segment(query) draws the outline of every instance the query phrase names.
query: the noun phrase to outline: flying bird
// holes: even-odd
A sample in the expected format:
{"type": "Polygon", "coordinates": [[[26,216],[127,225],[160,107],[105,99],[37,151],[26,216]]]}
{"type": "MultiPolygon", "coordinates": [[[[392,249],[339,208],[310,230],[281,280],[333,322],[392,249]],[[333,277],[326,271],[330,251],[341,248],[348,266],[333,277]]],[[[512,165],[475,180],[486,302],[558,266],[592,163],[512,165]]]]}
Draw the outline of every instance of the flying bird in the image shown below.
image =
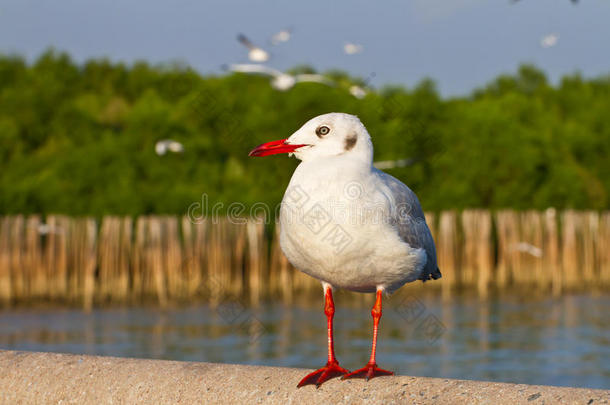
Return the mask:
{"type": "Polygon", "coordinates": [[[157,155],[162,156],[166,154],[167,152],[180,153],[184,152],[184,148],[182,144],[176,141],[167,139],[168,140],[162,140],[158,141],[155,145],[155,151],[157,155]]]}
{"type": "Polygon", "coordinates": [[[226,69],[235,72],[254,74],[259,74],[271,77],[271,86],[275,89],[281,91],[285,91],[290,89],[298,83],[309,82],[313,82],[332,86],[335,84],[323,75],[315,74],[299,74],[293,75],[259,64],[232,64],[224,67],[226,69]]]}
{"type": "Polygon", "coordinates": [[[328,360],[325,366],[307,375],[298,383],[298,387],[313,384],[317,386],[334,377],[367,379],[394,374],[376,365],[376,354],[378,327],[382,313],[382,294],[393,292],[406,283],[421,280],[437,279],[442,276],[437,266],[435,245],[417,197],[407,186],[392,176],[373,167],[373,145],[368,131],[356,116],[342,113],[330,113],[313,118],[286,139],[261,144],[250,152],[250,156],[264,156],[282,153],[291,154],[301,161],[291,179],[282,201],[280,213],[280,247],[287,258],[296,268],[320,281],[325,295],[324,312],[327,318],[328,340],[328,360]],[[363,368],[350,372],[340,366],[334,352],[333,331],[334,307],[333,292],[336,287],[358,292],[377,294],[371,314],[373,318],[373,334],[370,360],[363,368]]]}
{"type": "Polygon", "coordinates": [[[290,29],[284,29],[274,34],[271,38],[271,44],[273,45],[277,45],[281,43],[286,42],[290,40],[292,34],[292,30],[290,29]]]}
{"type": "Polygon", "coordinates": [[[36,227],[37,231],[40,235],[59,234],[65,233],[61,227],[45,223],[39,223],[36,227]]]}
{"type": "Polygon", "coordinates": [[[542,249],[529,243],[525,242],[520,242],[513,245],[512,249],[518,251],[530,254],[532,256],[539,258],[543,256],[543,252],[542,249]]]}
{"type": "Polygon", "coordinates": [[[268,61],[270,56],[268,52],[261,48],[255,45],[243,34],[238,34],[237,40],[248,49],[248,57],[250,61],[260,63],[268,61]]]}
{"type": "Polygon", "coordinates": [[[545,48],[549,48],[555,46],[557,43],[559,39],[559,34],[553,33],[543,36],[540,42],[541,47],[545,48]]]}
{"type": "Polygon", "coordinates": [[[346,43],[344,46],[344,53],[351,55],[361,53],[363,50],[363,46],[359,44],[351,43],[346,43]]]}
{"type": "Polygon", "coordinates": [[[361,99],[365,97],[367,93],[367,91],[363,88],[357,85],[351,85],[349,89],[350,94],[355,97],[359,99],[361,99]]]}

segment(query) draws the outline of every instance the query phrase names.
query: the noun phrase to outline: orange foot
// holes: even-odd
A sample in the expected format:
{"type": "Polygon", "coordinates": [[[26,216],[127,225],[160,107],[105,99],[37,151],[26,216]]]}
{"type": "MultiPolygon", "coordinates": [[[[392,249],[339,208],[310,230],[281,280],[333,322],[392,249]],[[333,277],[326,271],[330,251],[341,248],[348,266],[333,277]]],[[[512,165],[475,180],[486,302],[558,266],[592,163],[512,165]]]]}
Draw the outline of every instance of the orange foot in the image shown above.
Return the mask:
{"type": "Polygon", "coordinates": [[[364,367],[342,376],[342,380],[352,378],[366,378],[367,381],[372,378],[379,376],[395,375],[393,372],[378,368],[376,363],[369,363],[364,367]]]}
{"type": "Polygon", "coordinates": [[[341,375],[347,375],[349,371],[339,366],[339,362],[333,361],[335,362],[329,362],[323,367],[309,374],[302,379],[296,387],[299,388],[306,385],[315,384],[317,389],[323,383],[328,380],[341,375]]]}

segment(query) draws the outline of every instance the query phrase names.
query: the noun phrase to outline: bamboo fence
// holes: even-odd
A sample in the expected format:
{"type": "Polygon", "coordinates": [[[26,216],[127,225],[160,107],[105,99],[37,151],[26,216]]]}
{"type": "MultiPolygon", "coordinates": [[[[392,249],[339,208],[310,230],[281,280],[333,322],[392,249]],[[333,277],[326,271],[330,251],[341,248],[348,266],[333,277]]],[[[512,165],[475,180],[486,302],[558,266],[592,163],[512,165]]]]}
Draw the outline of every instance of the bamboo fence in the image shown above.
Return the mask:
{"type": "MultiPolygon", "coordinates": [[[[254,218],[230,221],[226,218],[209,218],[192,222],[187,217],[161,216],[124,217],[106,216],[99,221],[93,218],[75,218],[59,215],[39,216],[0,216],[0,306],[34,302],[77,303],[85,308],[108,303],[156,302],[161,306],[194,299],[208,300],[214,305],[228,296],[247,297],[252,305],[269,298],[290,302],[297,296],[320,291],[320,283],[293,268],[281,252],[279,245],[279,229],[254,218]]],[[[558,295],[565,291],[610,289],[610,212],[581,211],[548,209],[544,211],[472,210],[425,213],[436,242],[438,261],[443,277],[440,281],[416,284],[415,288],[440,289],[445,296],[459,289],[473,289],[483,296],[494,290],[530,288],[558,295]]]]}

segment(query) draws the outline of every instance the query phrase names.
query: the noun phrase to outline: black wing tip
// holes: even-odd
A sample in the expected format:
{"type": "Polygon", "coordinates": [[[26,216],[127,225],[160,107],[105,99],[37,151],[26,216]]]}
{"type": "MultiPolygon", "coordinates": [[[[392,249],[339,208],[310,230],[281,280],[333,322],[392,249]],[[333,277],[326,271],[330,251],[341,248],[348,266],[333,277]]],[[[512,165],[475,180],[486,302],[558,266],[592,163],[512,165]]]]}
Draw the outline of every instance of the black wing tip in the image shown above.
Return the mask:
{"type": "Polygon", "coordinates": [[[424,282],[425,282],[429,280],[436,280],[442,278],[442,275],[439,268],[437,266],[436,271],[423,275],[419,278],[424,282]]]}

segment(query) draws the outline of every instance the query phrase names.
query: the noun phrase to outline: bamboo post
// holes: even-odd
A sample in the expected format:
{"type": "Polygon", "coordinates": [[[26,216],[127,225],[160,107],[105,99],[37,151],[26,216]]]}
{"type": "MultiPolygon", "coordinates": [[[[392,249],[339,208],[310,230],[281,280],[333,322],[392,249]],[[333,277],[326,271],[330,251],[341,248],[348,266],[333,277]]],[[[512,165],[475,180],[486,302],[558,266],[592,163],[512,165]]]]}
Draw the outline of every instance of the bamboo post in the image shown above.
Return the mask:
{"type": "Polygon", "coordinates": [[[580,213],[582,228],[582,270],[582,277],[586,286],[593,286],[597,278],[597,272],[598,264],[596,259],[596,255],[599,227],[599,217],[597,212],[593,211],[587,211],[580,213]]]}
{"type": "Polygon", "coordinates": [[[464,253],[462,265],[463,273],[462,283],[467,284],[476,284],[479,294],[484,297],[488,295],[488,289],[491,278],[493,262],[491,231],[491,216],[489,211],[479,210],[465,210],[462,214],[462,221],[464,233],[464,253]]]}
{"type": "Polygon", "coordinates": [[[222,271],[226,271],[224,257],[224,251],[225,247],[223,243],[225,228],[223,219],[214,218],[209,229],[209,240],[207,252],[207,267],[206,265],[207,279],[206,286],[208,290],[209,300],[210,305],[215,306],[219,304],[220,300],[226,289],[226,286],[222,284],[222,280],[219,276],[222,271]]]}
{"type": "Polygon", "coordinates": [[[562,267],[564,287],[572,288],[580,283],[581,279],[580,274],[581,268],[579,260],[579,256],[577,236],[578,220],[577,214],[572,210],[563,211],[561,224],[562,226],[562,267]]]}
{"type": "Polygon", "coordinates": [[[459,278],[459,265],[457,247],[457,234],[456,213],[453,211],[445,211],[440,214],[439,225],[439,229],[437,241],[437,250],[438,264],[443,276],[442,289],[444,298],[449,297],[452,289],[457,285],[459,278]]]}
{"type": "Polygon", "coordinates": [[[120,232],[119,224],[116,218],[112,216],[107,216],[102,219],[98,244],[99,264],[99,288],[97,293],[101,300],[110,299],[114,299],[114,295],[117,290],[115,283],[115,273],[118,269],[119,232],[120,232]]]}
{"type": "Polygon", "coordinates": [[[519,219],[517,213],[511,210],[503,210],[496,213],[496,227],[498,243],[498,260],[496,282],[497,288],[504,288],[510,284],[514,278],[514,274],[520,274],[519,257],[519,253],[517,249],[520,237],[519,226],[519,219]]]}
{"type": "Polygon", "coordinates": [[[10,265],[11,261],[10,257],[11,253],[10,248],[10,218],[5,216],[6,217],[0,217],[0,305],[7,306],[12,302],[12,292],[11,267],[10,265]]]}
{"type": "Polygon", "coordinates": [[[46,237],[43,256],[46,278],[48,281],[48,295],[53,299],[67,299],[69,291],[68,288],[68,280],[69,276],[68,269],[68,238],[70,234],[70,217],[51,215],[46,218],[46,224],[49,231],[46,237]]]}
{"type": "Polygon", "coordinates": [[[83,288],[83,299],[84,309],[88,311],[92,308],[95,289],[95,271],[97,264],[96,248],[97,236],[97,226],[95,220],[92,218],[85,218],[82,222],[84,236],[83,241],[84,245],[83,250],[83,262],[82,264],[84,273],[83,288]]]}
{"type": "Polygon", "coordinates": [[[248,249],[249,254],[248,267],[249,293],[250,301],[252,305],[258,305],[261,298],[261,290],[263,287],[262,270],[264,267],[262,251],[262,246],[263,224],[258,222],[256,219],[249,219],[247,225],[248,249]]]}
{"type": "Polygon", "coordinates": [[[82,298],[83,294],[82,288],[83,268],[81,267],[83,254],[82,249],[82,229],[79,225],[79,220],[72,218],[68,218],[67,262],[68,266],[68,297],[70,301],[75,302],[82,298]]]}
{"type": "Polygon", "coordinates": [[[27,299],[28,295],[28,281],[23,271],[24,263],[24,239],[23,235],[24,229],[24,221],[23,216],[19,215],[10,218],[9,225],[10,223],[11,271],[11,279],[13,283],[12,289],[14,298],[18,300],[23,299],[27,299]]]}
{"type": "Polygon", "coordinates": [[[600,285],[610,287],[610,212],[604,212],[601,217],[599,231],[597,255],[597,259],[599,264],[599,271],[600,285]]]}
{"type": "Polygon", "coordinates": [[[179,298],[184,296],[184,280],[181,269],[182,255],[182,251],[179,236],[178,221],[176,217],[162,217],[163,231],[163,240],[162,253],[164,257],[165,277],[167,284],[168,295],[171,297],[179,298]]]}
{"type": "Polygon", "coordinates": [[[158,301],[161,307],[167,307],[167,298],[166,281],[164,275],[164,267],[162,251],[162,228],[160,219],[157,217],[149,217],[149,233],[148,258],[147,262],[152,272],[152,280],[158,301]]]}
{"type": "Polygon", "coordinates": [[[42,267],[40,226],[41,224],[40,217],[36,215],[32,215],[26,219],[25,234],[23,262],[23,274],[28,280],[29,290],[27,294],[29,300],[33,298],[38,299],[45,297],[48,284],[45,271],[42,267]]]}
{"type": "Polygon", "coordinates": [[[201,252],[204,244],[199,245],[198,234],[198,224],[193,224],[188,216],[184,216],[182,220],[183,256],[184,258],[182,262],[182,271],[184,275],[186,284],[185,289],[185,295],[188,297],[193,297],[197,292],[201,283],[201,265],[202,261],[201,252]]]}
{"type": "Polygon", "coordinates": [[[146,241],[148,222],[146,217],[141,216],[136,219],[136,231],[132,259],[132,294],[136,297],[140,298],[144,293],[144,277],[147,257],[146,256],[146,241]]]}
{"type": "Polygon", "coordinates": [[[543,258],[545,274],[549,275],[551,280],[551,286],[553,295],[558,296],[561,292],[563,283],[559,251],[559,237],[557,221],[557,214],[555,208],[549,208],[544,213],[544,241],[543,258]]]}
{"type": "Polygon", "coordinates": [[[274,256],[275,266],[277,266],[279,275],[279,280],[281,287],[279,291],[285,303],[292,303],[294,292],[294,277],[295,268],[294,270],[281,250],[279,241],[280,239],[280,225],[279,221],[276,221],[274,237],[272,242],[273,244],[273,249],[272,251],[274,256]]]}
{"type": "Polygon", "coordinates": [[[246,250],[246,223],[237,223],[233,224],[234,228],[234,260],[232,264],[231,273],[232,275],[230,292],[236,296],[241,296],[244,291],[244,270],[246,250]]]}
{"type": "Polygon", "coordinates": [[[476,270],[477,272],[476,264],[477,248],[476,244],[478,228],[477,230],[476,212],[471,210],[466,210],[462,212],[461,218],[463,238],[463,253],[461,259],[460,269],[461,269],[460,285],[472,285],[476,283],[476,270]]]}
{"type": "Polygon", "coordinates": [[[518,281],[522,283],[544,287],[548,284],[548,280],[544,277],[542,264],[543,240],[543,222],[540,213],[536,211],[531,210],[521,213],[520,218],[520,222],[521,236],[518,247],[522,274],[519,274],[518,281]]]}
{"type": "Polygon", "coordinates": [[[130,294],[129,278],[132,248],[133,226],[132,218],[128,217],[123,217],[120,221],[121,232],[120,236],[118,266],[117,285],[115,295],[121,302],[125,302],[130,294]]]}

